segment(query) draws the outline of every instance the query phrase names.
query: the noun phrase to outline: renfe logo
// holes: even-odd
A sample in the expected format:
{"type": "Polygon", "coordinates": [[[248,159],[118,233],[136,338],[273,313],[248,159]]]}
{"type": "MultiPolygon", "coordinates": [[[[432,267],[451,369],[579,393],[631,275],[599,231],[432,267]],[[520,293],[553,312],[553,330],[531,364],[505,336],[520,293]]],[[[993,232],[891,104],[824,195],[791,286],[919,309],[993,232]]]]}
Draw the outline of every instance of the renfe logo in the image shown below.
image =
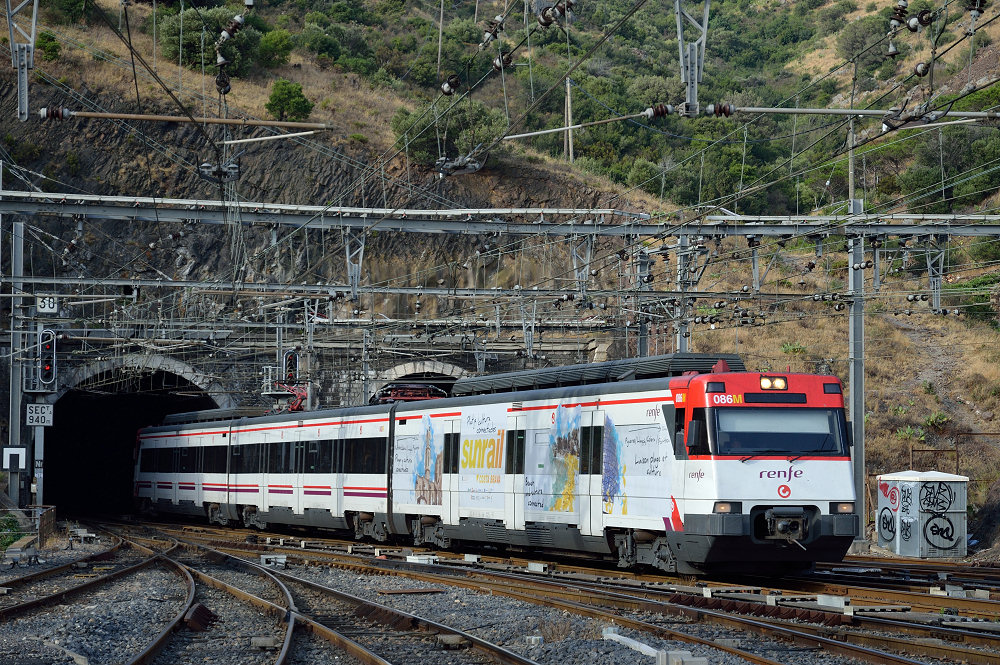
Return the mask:
{"type": "Polygon", "coordinates": [[[689,473],[689,478],[696,480],[696,482],[700,482],[701,479],[705,477],[705,472],[700,469],[689,473]]]}
{"type": "Polygon", "coordinates": [[[766,478],[771,479],[782,479],[790,480],[794,478],[798,478],[802,476],[804,472],[802,469],[795,469],[791,466],[786,470],[773,470],[761,471],[759,477],[762,479],[766,478]]]}

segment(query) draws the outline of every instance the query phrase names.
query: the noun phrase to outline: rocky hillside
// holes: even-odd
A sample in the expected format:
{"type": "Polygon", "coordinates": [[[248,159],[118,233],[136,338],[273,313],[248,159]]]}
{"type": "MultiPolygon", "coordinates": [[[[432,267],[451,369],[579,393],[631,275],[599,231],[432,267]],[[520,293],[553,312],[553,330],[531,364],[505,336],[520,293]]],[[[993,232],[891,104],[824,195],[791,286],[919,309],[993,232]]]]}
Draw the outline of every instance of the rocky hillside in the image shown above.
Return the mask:
{"type": "MultiPolygon", "coordinates": [[[[744,145],[742,131],[697,162],[694,149],[739,127],[733,121],[668,119],[656,137],[633,125],[616,134],[594,129],[579,135],[577,166],[558,160],[559,144],[546,140],[493,153],[478,174],[441,178],[408,146],[397,143],[391,120],[403,110],[417,117],[431,107],[437,87],[428,83],[426,39],[406,61],[407,38],[428,32],[430,8],[418,3],[400,15],[409,27],[397,51],[371,48],[375,71],[350,58],[366,58],[358,34],[378,45],[392,25],[343,11],[362,4],[338,2],[318,9],[306,2],[261,10],[269,31],[311,36],[286,54],[288,59],[234,78],[222,110],[211,71],[203,77],[196,63],[181,73],[161,57],[157,68],[195,114],[267,118],[268,91],[277,77],[299,82],[314,105],[309,120],[328,123],[333,130],[302,139],[251,144],[235,150],[242,174],[233,190],[242,200],[387,207],[612,207],[650,212],[673,210],[726,195],[783,164],[791,146],[769,144],[766,136],[791,136],[793,121],[763,121],[744,145]],[[423,79],[419,85],[404,75],[408,62],[423,79]],[[331,14],[354,27],[334,31],[331,14]],[[339,43],[336,59],[330,43],[310,26],[339,43]]],[[[971,244],[955,239],[950,257],[946,302],[967,315],[943,318],[906,304],[905,295],[927,293],[926,266],[902,263],[866,308],[869,474],[901,470],[912,466],[956,470],[973,478],[969,499],[978,511],[977,536],[984,544],[996,540],[1000,437],[972,435],[995,431],[1000,411],[1000,349],[989,293],[1000,258],[995,238],[971,244]]],[[[198,177],[196,165],[216,158],[210,143],[227,137],[217,127],[204,134],[188,124],[83,120],[17,122],[12,111],[0,116],[0,145],[19,170],[4,170],[5,187],[105,194],[218,199],[219,187],[198,177]]],[[[736,103],[776,103],[780,90],[824,77],[841,54],[842,31],[818,35],[808,18],[818,11],[826,27],[868,22],[884,32],[883,6],[803,0],[792,3],[727,3],[719,29],[709,41],[713,70],[705,94],[733,93],[736,103]],[[757,26],[749,53],[747,22],[770,11],[775,15],[757,26]],[[769,62],[754,73],[754,52],[769,62]]],[[[749,367],[847,373],[847,317],[811,294],[843,291],[848,271],[843,244],[833,239],[818,261],[809,242],[763,247],[763,264],[779,253],[765,288],[791,294],[780,307],[747,302],[767,314],[763,326],[697,326],[691,340],[693,350],[741,352],[749,367]]],[[[217,228],[186,228],[184,237],[165,226],[111,222],[88,224],[81,240],[68,223],[36,219],[29,262],[35,273],[208,278],[230,270],[232,239],[217,228]],[[71,243],[77,248],[67,264],[60,263],[71,243]]],[[[994,129],[956,127],[859,156],[859,185],[872,207],[923,209],[923,191],[934,192],[932,211],[992,206],[997,176],[975,164],[993,154],[994,129]]],[[[40,60],[31,87],[31,106],[177,115],[178,110],[149,77],[140,77],[137,95],[126,50],[105,28],[71,21],[47,23],[47,34],[62,46],[56,59],[40,60]]],[[[622,111],[677,95],[677,81],[666,73],[676,57],[669,25],[647,20],[580,72],[581,100],[575,110],[577,120],[611,114],[599,101],[622,111]],[[664,56],[666,63],[653,63],[654,36],[664,56]]],[[[366,282],[424,285],[472,255],[480,238],[376,234],[366,247],[366,282]]],[[[343,248],[338,238],[318,235],[268,251],[270,232],[253,228],[242,239],[251,257],[250,280],[344,281],[343,248]]],[[[826,209],[846,195],[846,165],[802,155],[803,172],[740,210],[826,209]]],[[[521,248],[519,272],[500,262],[493,267],[499,285],[551,285],[568,264],[567,248],[538,240],[521,248]]],[[[750,281],[747,245],[727,240],[717,247],[702,284],[713,291],[736,291],[750,281]]],[[[868,62],[860,73],[870,101],[901,83],[922,52],[913,46],[895,66],[868,62]]],[[[839,69],[827,81],[817,83],[803,103],[845,105],[852,76],[839,69]]],[[[537,45],[541,74],[554,81],[559,39],[537,45]]],[[[937,80],[957,95],[972,74],[943,65],[937,80]]],[[[0,70],[0,99],[8,110],[15,108],[14,75],[0,70]]],[[[558,126],[560,98],[529,120],[536,126],[558,126]]],[[[452,45],[474,50],[481,30],[453,29],[452,45]]],[[[655,324],[651,347],[660,353],[671,350],[672,330],[655,324]]],[[[843,148],[839,132],[809,147],[828,156],[843,148]]],[[[591,34],[624,9],[607,2],[604,18],[589,15],[591,34]]],[[[413,305],[387,299],[373,305],[390,316],[413,305]]],[[[655,288],[668,289],[672,266],[659,263],[655,288]]],[[[495,85],[480,96],[497,112],[504,102],[495,85]]],[[[614,289],[619,277],[611,269],[595,275],[595,283],[614,289]]],[[[151,34],[135,29],[133,39],[148,55],[152,50],[151,34]]],[[[133,6],[133,19],[148,27],[152,7],[133,6]]],[[[602,241],[597,253],[606,260],[621,247],[602,241]]],[[[991,76],[995,65],[977,64],[976,80],[991,76]]],[[[264,136],[266,131],[239,128],[230,137],[264,136]]],[[[991,87],[972,100],[989,108],[991,87]]],[[[524,102],[525,68],[517,68],[517,82],[524,102]]],[[[577,53],[594,37],[581,28],[577,53]]],[[[713,303],[699,303],[699,313],[716,314],[713,303]]],[[[815,130],[821,123],[803,123],[795,131],[815,130]]],[[[461,273],[462,284],[473,284],[474,274],[461,273]]],[[[988,30],[977,43],[988,45],[988,30]]]]}

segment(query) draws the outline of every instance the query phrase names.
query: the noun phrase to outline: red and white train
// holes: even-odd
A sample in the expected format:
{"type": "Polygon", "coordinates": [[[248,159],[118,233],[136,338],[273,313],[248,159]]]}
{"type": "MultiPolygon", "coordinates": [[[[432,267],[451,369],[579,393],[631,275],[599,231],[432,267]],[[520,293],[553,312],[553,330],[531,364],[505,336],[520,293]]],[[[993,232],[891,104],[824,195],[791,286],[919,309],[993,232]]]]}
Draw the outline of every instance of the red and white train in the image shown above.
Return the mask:
{"type": "Polygon", "coordinates": [[[729,570],[798,570],[818,561],[840,561],[858,533],[849,439],[840,381],[832,376],[746,371],[735,355],[671,355],[478,377],[457,381],[450,397],[259,417],[226,416],[217,411],[169,416],[165,424],[139,431],[134,493],[140,509],[203,516],[214,523],[256,526],[283,524],[350,530],[359,538],[449,547],[464,543],[485,543],[512,548],[574,551],[616,556],[621,567],[644,565],[687,574],[729,570]]]}

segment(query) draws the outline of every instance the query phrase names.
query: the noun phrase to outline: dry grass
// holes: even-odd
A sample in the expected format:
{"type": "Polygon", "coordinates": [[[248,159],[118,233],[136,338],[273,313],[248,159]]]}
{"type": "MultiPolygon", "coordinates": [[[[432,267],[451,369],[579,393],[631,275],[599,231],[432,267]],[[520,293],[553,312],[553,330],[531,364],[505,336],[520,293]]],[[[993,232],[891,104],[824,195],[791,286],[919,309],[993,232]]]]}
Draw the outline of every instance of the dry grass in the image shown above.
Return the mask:
{"type": "MultiPolygon", "coordinates": [[[[331,124],[339,135],[363,134],[376,146],[389,146],[392,142],[389,120],[404,103],[393,94],[365,82],[356,74],[320,69],[297,53],[293,53],[288,64],[262,74],[232,81],[233,90],[227,97],[230,116],[269,117],[265,109],[273,81],[279,77],[302,83],[305,94],[315,105],[310,121],[331,124]]],[[[94,53],[105,53],[127,63],[129,59],[127,47],[109,30],[97,24],[90,26],[57,26],[56,31],[87,45],[85,50],[64,45],[60,61],[44,64],[44,69],[57,77],[65,76],[69,84],[77,87],[84,82],[94,92],[118,97],[127,102],[136,99],[131,69],[114,64],[105,57],[97,57],[94,53]]],[[[217,109],[214,67],[207,67],[205,77],[198,71],[179,67],[161,57],[155,60],[157,74],[196,115],[211,114],[217,109]],[[208,99],[207,105],[201,97],[203,90],[208,99]]],[[[150,5],[137,4],[129,7],[133,45],[151,67],[154,63],[152,37],[136,29],[152,10],[150,5]]],[[[172,102],[166,92],[156,83],[142,82],[139,88],[144,105],[171,106],[172,102]]],[[[111,17],[117,16],[118,5],[103,0],[99,3],[111,17]]]]}
{"type": "MultiPolygon", "coordinates": [[[[926,279],[894,279],[885,284],[882,298],[872,294],[866,312],[866,461],[870,476],[911,468],[955,472],[955,448],[959,448],[959,471],[975,480],[969,485],[969,504],[975,508],[985,505],[987,488],[1000,478],[1000,438],[961,436],[963,431],[993,431],[1000,416],[1000,333],[986,324],[931,315],[926,307],[910,317],[894,315],[885,303],[901,301],[897,293],[926,290],[926,279]],[[919,452],[927,448],[938,452],[919,452]]],[[[727,325],[716,331],[695,325],[690,347],[697,352],[739,352],[749,369],[812,372],[830,370],[848,384],[848,312],[833,312],[831,303],[806,300],[786,303],[764,326],[734,327],[727,325]]],[[[785,280],[782,292],[797,291],[803,294],[843,289],[847,276],[843,260],[831,251],[813,272],[800,276],[796,268],[811,257],[804,252],[790,255],[783,271],[773,267],[764,291],[775,288],[776,280],[785,280]]],[[[750,281],[748,269],[719,273],[711,289],[732,292],[750,281]]],[[[749,298],[741,304],[753,310],[767,309],[764,302],[749,298]]],[[[737,249],[736,240],[723,243],[723,254],[737,249]]]]}

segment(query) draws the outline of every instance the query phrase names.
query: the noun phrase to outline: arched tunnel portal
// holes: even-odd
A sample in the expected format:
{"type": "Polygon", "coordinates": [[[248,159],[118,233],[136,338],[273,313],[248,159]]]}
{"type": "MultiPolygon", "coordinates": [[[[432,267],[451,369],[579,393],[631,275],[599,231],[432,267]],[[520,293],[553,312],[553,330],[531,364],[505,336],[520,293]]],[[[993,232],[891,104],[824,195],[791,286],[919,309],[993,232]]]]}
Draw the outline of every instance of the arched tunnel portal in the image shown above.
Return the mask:
{"type": "Polygon", "coordinates": [[[138,428],[160,423],[166,414],[232,406],[231,396],[217,382],[184,363],[163,356],[125,355],[70,369],[59,376],[61,390],[48,396],[46,402],[54,404],[52,426],[44,429],[43,501],[48,505],[56,505],[60,516],[125,513],[131,509],[134,447],[138,428]]]}

